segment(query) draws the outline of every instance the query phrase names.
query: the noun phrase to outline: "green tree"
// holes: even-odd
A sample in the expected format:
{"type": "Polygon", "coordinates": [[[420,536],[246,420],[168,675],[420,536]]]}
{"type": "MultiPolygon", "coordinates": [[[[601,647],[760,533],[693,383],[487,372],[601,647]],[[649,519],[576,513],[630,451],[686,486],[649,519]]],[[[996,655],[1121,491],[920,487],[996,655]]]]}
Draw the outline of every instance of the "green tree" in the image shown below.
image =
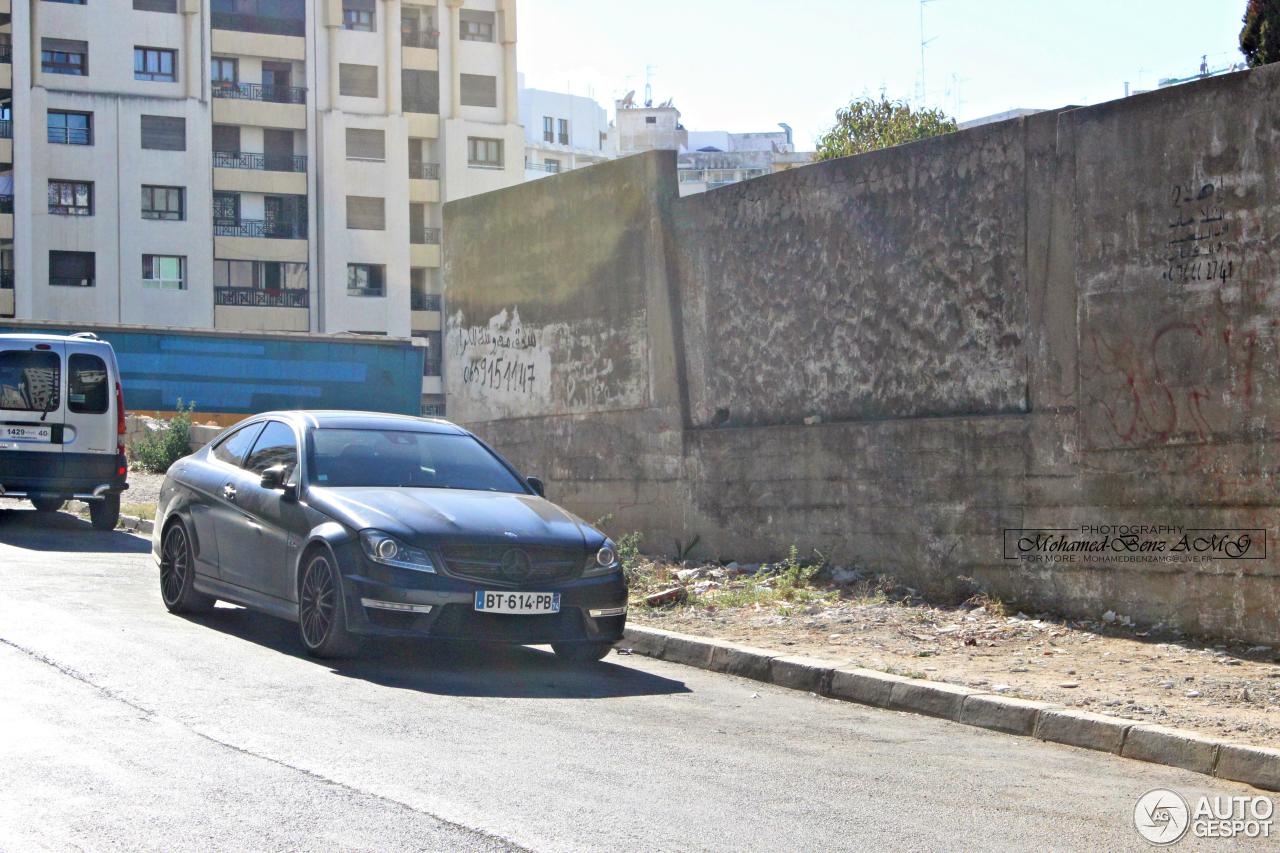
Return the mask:
{"type": "Polygon", "coordinates": [[[818,159],[827,160],[876,150],[955,131],[957,127],[955,120],[939,110],[933,109],[914,110],[903,101],[890,101],[882,96],[878,99],[858,98],[837,112],[835,125],[817,140],[818,159]]]}
{"type": "Polygon", "coordinates": [[[1243,19],[1244,26],[1240,35],[1240,48],[1251,68],[1280,60],[1280,0],[1249,0],[1243,19]]]}

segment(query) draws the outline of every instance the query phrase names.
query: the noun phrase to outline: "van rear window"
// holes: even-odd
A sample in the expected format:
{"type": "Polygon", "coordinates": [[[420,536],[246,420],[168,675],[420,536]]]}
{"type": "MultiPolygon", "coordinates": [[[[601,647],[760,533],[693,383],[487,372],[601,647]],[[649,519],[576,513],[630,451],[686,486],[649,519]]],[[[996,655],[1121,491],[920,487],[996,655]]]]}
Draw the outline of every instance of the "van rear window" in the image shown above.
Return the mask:
{"type": "Polygon", "coordinates": [[[0,409],[23,411],[51,411],[58,408],[60,395],[60,357],[56,352],[37,351],[5,350],[0,352],[0,409]]]}
{"type": "Polygon", "coordinates": [[[85,414],[102,414],[108,412],[110,396],[108,392],[108,375],[106,363],[97,356],[85,354],[72,354],[68,360],[68,407],[71,412],[85,414]]]}

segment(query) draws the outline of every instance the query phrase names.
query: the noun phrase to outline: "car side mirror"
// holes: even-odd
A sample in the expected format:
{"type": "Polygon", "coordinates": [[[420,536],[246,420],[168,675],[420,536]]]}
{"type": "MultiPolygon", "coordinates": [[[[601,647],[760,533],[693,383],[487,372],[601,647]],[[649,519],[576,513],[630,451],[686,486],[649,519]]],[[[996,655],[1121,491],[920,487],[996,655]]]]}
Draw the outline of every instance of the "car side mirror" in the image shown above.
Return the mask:
{"type": "Polygon", "coordinates": [[[294,486],[285,483],[289,470],[287,466],[282,464],[269,467],[261,474],[260,484],[263,489],[274,491],[283,491],[285,497],[296,497],[296,490],[294,486]]]}
{"type": "Polygon", "coordinates": [[[546,495],[544,482],[539,477],[527,477],[526,481],[532,490],[540,497],[545,498],[546,495]]]}

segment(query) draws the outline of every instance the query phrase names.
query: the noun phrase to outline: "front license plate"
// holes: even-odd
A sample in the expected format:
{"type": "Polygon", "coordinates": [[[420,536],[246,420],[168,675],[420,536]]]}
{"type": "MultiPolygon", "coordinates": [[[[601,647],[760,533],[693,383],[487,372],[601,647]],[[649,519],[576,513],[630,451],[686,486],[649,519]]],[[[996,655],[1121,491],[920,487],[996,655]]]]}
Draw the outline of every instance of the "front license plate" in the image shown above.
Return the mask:
{"type": "Polygon", "coordinates": [[[560,610],[561,593],[478,591],[475,594],[475,610],[481,612],[520,615],[543,614],[557,614],[560,610]]]}
{"type": "Polygon", "coordinates": [[[0,428],[0,438],[11,441],[28,442],[40,442],[47,443],[51,442],[52,432],[50,426],[19,426],[7,425],[0,428]]]}

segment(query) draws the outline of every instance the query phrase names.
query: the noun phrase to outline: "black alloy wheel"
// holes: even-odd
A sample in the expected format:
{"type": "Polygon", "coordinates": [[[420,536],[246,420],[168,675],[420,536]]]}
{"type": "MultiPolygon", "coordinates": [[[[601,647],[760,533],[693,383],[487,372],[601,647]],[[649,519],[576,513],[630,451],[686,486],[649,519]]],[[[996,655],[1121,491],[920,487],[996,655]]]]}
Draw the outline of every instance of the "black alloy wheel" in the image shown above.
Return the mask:
{"type": "Polygon", "coordinates": [[[318,657],[343,657],[354,653],[358,643],[345,627],[343,616],[340,581],[331,558],[326,552],[317,552],[311,556],[304,570],[299,589],[299,628],[302,641],[308,653],[318,657]]]}
{"type": "Polygon", "coordinates": [[[162,599],[167,609],[173,613],[189,613],[207,611],[214,605],[216,600],[195,590],[194,556],[188,534],[183,525],[179,522],[171,525],[166,532],[162,541],[160,568],[160,576],[162,599]]]}

